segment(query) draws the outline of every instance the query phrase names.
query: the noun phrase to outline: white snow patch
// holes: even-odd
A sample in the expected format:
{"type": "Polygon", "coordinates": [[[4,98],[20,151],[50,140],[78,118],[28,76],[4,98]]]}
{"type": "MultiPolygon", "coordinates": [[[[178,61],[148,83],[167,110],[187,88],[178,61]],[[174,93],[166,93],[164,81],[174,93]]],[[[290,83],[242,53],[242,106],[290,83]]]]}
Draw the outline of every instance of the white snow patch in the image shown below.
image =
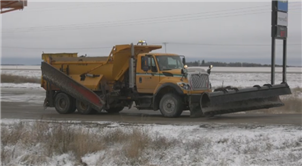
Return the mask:
{"type": "Polygon", "coordinates": [[[24,94],[22,95],[7,94],[5,95],[1,95],[1,101],[4,102],[18,102],[35,103],[40,104],[44,102],[45,96],[31,95],[24,94]]]}
{"type": "Polygon", "coordinates": [[[41,78],[41,70],[30,70],[26,69],[22,70],[21,69],[19,70],[1,70],[1,73],[4,74],[12,75],[21,76],[32,77],[37,78],[41,78]]]}
{"type": "MultiPolygon", "coordinates": [[[[99,165],[100,161],[105,158],[106,158],[106,155],[109,155],[104,151],[98,151],[100,152],[88,154],[83,157],[82,156],[82,161],[88,165],[90,166],[91,165],[97,165],[95,166],[99,165]]],[[[108,162],[107,165],[109,164],[108,162]]]]}
{"type": "Polygon", "coordinates": [[[41,84],[35,83],[1,83],[1,88],[22,88],[37,89],[41,89],[41,84]]]}
{"type": "Polygon", "coordinates": [[[54,156],[50,159],[49,163],[45,164],[46,165],[51,165],[56,166],[54,165],[63,166],[74,166],[76,165],[74,161],[75,161],[75,156],[74,158],[73,154],[70,153],[66,154],[66,153],[61,155],[55,156],[54,156]]]}
{"type": "Polygon", "coordinates": [[[1,118],[0,122],[1,120],[1,125],[5,124],[6,125],[10,125],[15,124],[21,122],[25,122],[29,120],[14,119],[5,119],[1,118]]]}
{"type": "Polygon", "coordinates": [[[4,102],[17,102],[36,103],[43,103],[45,98],[45,91],[41,88],[32,88],[34,89],[15,87],[17,88],[13,88],[9,87],[11,88],[1,88],[1,101],[4,102]]]}

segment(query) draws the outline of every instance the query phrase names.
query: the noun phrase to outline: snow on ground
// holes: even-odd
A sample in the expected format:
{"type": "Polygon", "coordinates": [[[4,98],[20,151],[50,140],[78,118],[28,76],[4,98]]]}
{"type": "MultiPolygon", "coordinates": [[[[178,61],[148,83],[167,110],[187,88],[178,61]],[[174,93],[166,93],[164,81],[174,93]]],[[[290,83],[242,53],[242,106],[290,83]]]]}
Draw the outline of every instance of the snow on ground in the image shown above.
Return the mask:
{"type": "Polygon", "coordinates": [[[30,77],[41,78],[41,70],[31,70],[25,69],[23,70],[1,70],[1,73],[4,74],[8,74],[20,76],[25,76],[30,77]]]}
{"type": "MultiPolygon", "coordinates": [[[[270,83],[271,76],[270,73],[252,72],[254,73],[241,73],[235,72],[221,73],[217,72],[219,73],[211,73],[210,78],[210,82],[211,80],[212,87],[224,86],[243,87],[251,87],[255,85],[262,85],[270,83]]],[[[5,74],[9,74],[23,76],[33,77],[37,78],[41,78],[41,71],[39,70],[2,70],[1,72],[5,74]]],[[[290,87],[294,88],[297,87],[302,87],[302,75],[301,71],[296,73],[288,73],[287,76],[287,81],[290,87]]],[[[1,88],[8,87],[27,87],[24,85],[26,85],[30,88],[35,88],[40,86],[37,84],[1,84],[1,88]]],[[[276,73],[275,76],[275,83],[278,84],[282,82],[282,74],[280,73],[276,73]]]]}
{"type": "Polygon", "coordinates": [[[24,86],[25,87],[11,87],[1,88],[1,101],[4,102],[19,102],[34,103],[38,103],[40,104],[44,102],[45,96],[45,90],[40,87],[39,86],[38,88],[39,84],[34,84],[38,87],[28,88],[24,88],[26,87],[26,83],[24,86]]]}
{"type": "Polygon", "coordinates": [[[43,104],[45,97],[45,93],[41,93],[37,94],[38,93],[29,94],[31,93],[17,94],[5,93],[1,93],[1,102],[21,102],[30,103],[43,104]]]}
{"type": "MultiPolygon", "coordinates": [[[[213,88],[214,87],[222,86],[242,87],[251,87],[255,85],[259,85],[261,86],[265,84],[269,84],[271,83],[270,78],[271,80],[271,76],[270,73],[214,73],[210,75],[210,80],[213,88]]],[[[287,74],[287,82],[288,84],[291,88],[302,87],[302,74],[300,73],[298,74],[287,74]]],[[[280,84],[282,81],[282,73],[281,75],[280,73],[275,75],[275,84],[280,84]]]]}
{"type": "MultiPolygon", "coordinates": [[[[211,123],[196,125],[158,125],[154,124],[146,125],[142,125],[114,123],[109,123],[102,128],[102,133],[99,133],[101,127],[97,125],[86,125],[79,122],[73,122],[80,131],[88,130],[103,135],[114,132],[114,130],[119,130],[125,132],[130,132],[134,128],[144,131],[154,140],[160,137],[166,138],[162,141],[171,142],[172,146],[159,147],[157,148],[148,147],[142,151],[138,159],[133,161],[126,157],[123,153],[121,145],[113,145],[106,149],[98,151],[94,153],[88,153],[81,157],[81,160],[89,166],[100,165],[108,165],[112,166],[119,165],[151,165],[169,165],[173,166],[184,165],[280,165],[302,166],[302,126],[262,126],[250,124],[243,124],[235,126],[224,124],[209,124],[211,123]]],[[[24,147],[20,144],[4,147],[6,149],[14,148],[18,150],[14,155],[20,155],[9,162],[13,165],[26,165],[24,161],[25,156],[29,154],[40,154],[41,149],[39,145],[34,145],[30,147],[24,147]]],[[[52,156],[44,156],[47,162],[43,165],[60,165],[64,166],[75,165],[75,157],[71,152],[52,156]]],[[[8,128],[17,120],[8,120],[2,119],[2,127],[8,128]]],[[[157,142],[161,145],[166,145],[165,142],[157,142]]],[[[98,124],[104,124],[103,121],[98,124]]]]}
{"type": "Polygon", "coordinates": [[[41,84],[33,83],[1,83],[1,88],[22,88],[37,89],[41,89],[41,84]]]}
{"type": "MultiPolygon", "coordinates": [[[[261,85],[269,83],[271,78],[270,73],[270,68],[268,67],[214,67],[210,76],[210,81],[214,87],[223,85],[226,86],[231,86],[244,87],[256,85],[261,85]]],[[[37,78],[41,78],[41,73],[40,66],[1,66],[2,70],[1,69],[1,73],[8,74],[23,76],[33,77],[37,78]]],[[[287,81],[290,87],[302,87],[302,67],[292,67],[287,69],[287,81]]],[[[275,77],[275,83],[282,83],[282,68],[277,67],[275,77]]],[[[203,67],[201,68],[207,69],[207,67],[203,67]]]]}
{"type": "Polygon", "coordinates": [[[1,70],[40,70],[41,66],[39,65],[2,65],[1,68],[1,70]]]}

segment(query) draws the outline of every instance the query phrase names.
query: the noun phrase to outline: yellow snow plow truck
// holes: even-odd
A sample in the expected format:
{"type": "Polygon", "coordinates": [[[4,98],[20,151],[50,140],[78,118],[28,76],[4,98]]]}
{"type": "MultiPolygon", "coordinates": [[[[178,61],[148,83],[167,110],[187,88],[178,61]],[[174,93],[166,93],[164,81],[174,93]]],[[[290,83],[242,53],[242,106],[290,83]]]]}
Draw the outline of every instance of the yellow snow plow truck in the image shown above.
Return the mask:
{"type": "Polygon", "coordinates": [[[104,110],[108,113],[118,113],[126,107],[130,107],[134,104],[138,110],[159,110],[164,117],[177,117],[181,115],[184,110],[189,110],[191,117],[207,116],[266,108],[276,107],[284,105],[279,98],[280,95],[292,94],[289,87],[286,83],[275,85],[266,84],[262,86],[255,85],[249,88],[240,89],[229,87],[212,90],[209,78],[211,67],[205,72],[191,72],[187,70],[185,63],[185,57],[181,55],[164,53],[152,53],[152,50],[161,49],[162,45],[147,45],[145,42],[141,41],[136,44],[115,45],[109,55],[105,57],[92,57],[78,56],[77,53],[43,53],[41,65],[42,75],[41,85],[46,91],[46,97],[44,103],[44,107],[55,107],[56,111],[61,114],[66,114],[73,113],[77,110],[80,114],[90,114],[95,112],[104,110]]]}

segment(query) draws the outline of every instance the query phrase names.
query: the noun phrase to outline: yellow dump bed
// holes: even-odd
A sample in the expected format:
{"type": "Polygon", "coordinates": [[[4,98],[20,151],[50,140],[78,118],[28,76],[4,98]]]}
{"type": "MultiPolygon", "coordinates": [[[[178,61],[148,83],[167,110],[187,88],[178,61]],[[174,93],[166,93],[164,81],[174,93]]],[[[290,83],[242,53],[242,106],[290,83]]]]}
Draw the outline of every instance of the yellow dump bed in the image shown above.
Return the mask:
{"type": "MultiPolygon", "coordinates": [[[[100,90],[100,82],[105,79],[107,83],[117,81],[121,81],[124,77],[125,72],[129,69],[129,61],[131,57],[131,45],[115,45],[108,56],[92,57],[86,57],[78,56],[77,53],[42,53],[42,59],[51,65],[55,68],[63,72],[76,81],[82,84],[88,88],[92,90],[100,90]],[[86,77],[82,80],[82,76],[86,74],[93,75],[96,77],[86,77]]],[[[134,45],[134,57],[141,53],[148,53],[155,49],[159,49],[163,46],[153,45],[134,45]]],[[[42,80],[42,87],[46,87],[46,83],[42,80]]]]}

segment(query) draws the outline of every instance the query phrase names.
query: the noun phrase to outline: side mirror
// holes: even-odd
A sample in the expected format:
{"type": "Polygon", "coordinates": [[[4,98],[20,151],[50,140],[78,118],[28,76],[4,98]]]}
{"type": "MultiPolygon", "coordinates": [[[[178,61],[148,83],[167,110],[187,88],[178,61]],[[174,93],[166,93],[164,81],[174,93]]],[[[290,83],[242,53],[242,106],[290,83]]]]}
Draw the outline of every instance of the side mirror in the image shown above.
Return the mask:
{"type": "Polygon", "coordinates": [[[208,74],[212,73],[211,72],[212,67],[213,69],[213,65],[209,65],[209,69],[207,71],[208,74]]]}
{"type": "Polygon", "coordinates": [[[143,71],[147,72],[149,70],[148,61],[148,57],[144,56],[143,58],[142,56],[142,64],[143,66],[142,67],[143,71]]]}
{"type": "Polygon", "coordinates": [[[182,60],[183,65],[186,65],[186,61],[184,56],[182,60]]]}

